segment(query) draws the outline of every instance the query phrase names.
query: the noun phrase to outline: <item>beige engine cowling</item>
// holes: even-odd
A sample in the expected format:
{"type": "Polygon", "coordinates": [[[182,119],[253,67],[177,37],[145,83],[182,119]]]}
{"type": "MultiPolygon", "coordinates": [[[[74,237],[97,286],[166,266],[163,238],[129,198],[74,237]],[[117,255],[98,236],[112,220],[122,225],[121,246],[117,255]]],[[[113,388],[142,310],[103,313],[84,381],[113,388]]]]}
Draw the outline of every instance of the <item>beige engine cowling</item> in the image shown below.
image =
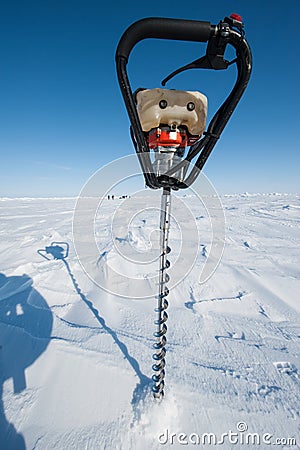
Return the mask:
{"type": "Polygon", "coordinates": [[[186,126],[190,134],[201,136],[206,127],[207,105],[207,97],[202,93],[195,91],[191,91],[171,90],[159,88],[147,89],[138,91],[136,95],[137,103],[137,110],[143,131],[147,132],[154,128],[159,127],[162,123],[171,127],[178,126],[186,126]],[[160,105],[160,101],[166,101],[161,104],[165,107],[163,109],[160,105]]]}

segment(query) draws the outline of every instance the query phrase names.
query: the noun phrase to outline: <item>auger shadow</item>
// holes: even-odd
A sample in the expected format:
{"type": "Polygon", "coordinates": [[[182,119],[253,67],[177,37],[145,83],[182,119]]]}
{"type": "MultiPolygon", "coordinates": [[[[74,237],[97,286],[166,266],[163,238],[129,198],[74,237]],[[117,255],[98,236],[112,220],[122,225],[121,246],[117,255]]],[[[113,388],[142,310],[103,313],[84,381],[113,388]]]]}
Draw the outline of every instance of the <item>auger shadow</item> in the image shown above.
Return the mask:
{"type": "Polygon", "coordinates": [[[147,392],[147,389],[151,382],[151,379],[142,373],[138,362],[129,352],[125,343],[120,340],[116,332],[106,324],[105,319],[100,314],[98,310],[82,291],[79,286],[66,258],[67,258],[69,251],[69,244],[64,242],[53,242],[51,245],[42,250],[38,250],[38,253],[45,258],[49,260],[48,255],[51,255],[54,259],[62,261],[66,268],[76,292],[92,313],[95,318],[101,326],[112,338],[114,342],[118,347],[136,374],[139,380],[133,392],[133,395],[131,403],[134,408],[138,405],[139,402],[144,400],[147,392]]]}

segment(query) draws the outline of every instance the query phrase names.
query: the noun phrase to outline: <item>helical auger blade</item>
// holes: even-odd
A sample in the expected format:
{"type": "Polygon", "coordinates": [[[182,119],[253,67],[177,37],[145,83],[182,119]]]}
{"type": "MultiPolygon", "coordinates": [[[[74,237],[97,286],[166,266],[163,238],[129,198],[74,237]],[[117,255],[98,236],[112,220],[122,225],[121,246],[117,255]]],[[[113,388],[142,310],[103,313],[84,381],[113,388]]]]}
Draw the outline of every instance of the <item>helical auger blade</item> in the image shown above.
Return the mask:
{"type": "Polygon", "coordinates": [[[159,284],[158,305],[155,311],[157,314],[157,320],[154,322],[157,328],[156,332],[154,334],[156,341],[153,347],[157,351],[152,355],[155,362],[152,367],[154,373],[152,377],[154,384],[152,388],[154,398],[160,400],[164,395],[165,359],[166,351],[165,347],[167,342],[166,336],[167,328],[166,322],[168,318],[166,310],[168,307],[168,303],[167,298],[169,291],[167,284],[170,278],[166,270],[170,267],[170,263],[167,257],[171,250],[168,244],[168,239],[170,222],[171,192],[169,188],[164,188],[162,195],[161,204],[160,229],[161,231],[161,249],[159,275],[159,284]]]}

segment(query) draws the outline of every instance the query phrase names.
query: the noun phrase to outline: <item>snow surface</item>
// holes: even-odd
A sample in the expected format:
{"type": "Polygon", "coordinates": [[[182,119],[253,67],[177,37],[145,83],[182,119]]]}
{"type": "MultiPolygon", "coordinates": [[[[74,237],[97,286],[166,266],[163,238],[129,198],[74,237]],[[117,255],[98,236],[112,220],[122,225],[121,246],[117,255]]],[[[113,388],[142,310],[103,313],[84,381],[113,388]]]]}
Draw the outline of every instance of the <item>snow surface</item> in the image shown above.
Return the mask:
{"type": "MultiPolygon", "coordinates": [[[[161,403],[155,403],[151,396],[152,352],[156,299],[152,297],[139,299],[133,298],[134,286],[150,287],[146,271],[154,271],[155,261],[141,271],[119,258],[118,249],[133,249],[139,254],[147,254],[157,233],[159,216],[156,211],[145,210],[143,197],[126,199],[104,200],[95,223],[99,258],[91,264],[92,276],[104,283],[106,290],[100,289],[83,270],[73,244],[72,223],[76,199],[1,199],[0,324],[0,367],[2,379],[0,399],[0,448],[4,450],[136,449],[185,448],[178,440],[178,433],[214,433],[218,436],[231,430],[245,436],[239,422],[245,423],[249,432],[272,435],[271,443],[277,438],[296,438],[297,444],[282,443],[274,448],[300,448],[299,424],[300,376],[300,300],[299,244],[300,240],[300,197],[296,195],[245,195],[222,196],[226,225],[225,252],[215,272],[205,283],[199,284],[199,272],[208,256],[210,245],[210,226],[206,211],[200,208],[192,195],[183,199],[194,215],[199,232],[199,243],[194,243],[194,233],[185,238],[185,260],[180,259],[180,225],[171,224],[170,244],[173,249],[168,258],[177,270],[188,263],[188,255],[198,248],[193,268],[171,291],[169,297],[165,397],[161,403]],[[70,254],[65,260],[46,260],[36,251],[51,246],[52,241],[67,242],[70,246],[70,254]],[[111,234],[111,217],[123,203],[130,217],[140,211],[128,229],[111,234]],[[106,269],[107,265],[123,271],[121,297],[115,290],[116,279],[106,269]],[[168,430],[169,434],[176,433],[172,442],[162,444],[168,430]]],[[[227,440],[219,448],[271,448],[266,444],[232,444],[227,440]]],[[[198,447],[190,442],[185,447],[198,447]]]]}

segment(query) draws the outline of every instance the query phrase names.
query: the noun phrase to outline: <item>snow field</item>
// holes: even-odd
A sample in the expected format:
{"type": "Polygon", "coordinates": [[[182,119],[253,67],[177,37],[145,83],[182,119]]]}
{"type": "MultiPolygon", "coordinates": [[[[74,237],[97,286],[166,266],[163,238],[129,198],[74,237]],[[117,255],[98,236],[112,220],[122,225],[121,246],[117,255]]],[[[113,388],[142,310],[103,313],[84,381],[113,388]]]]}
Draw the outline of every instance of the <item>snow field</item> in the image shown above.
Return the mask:
{"type": "MultiPolygon", "coordinates": [[[[0,408],[0,442],[5,444],[3,449],[73,449],[134,449],[183,448],[179,442],[160,444],[158,438],[161,433],[214,433],[218,436],[229,430],[236,431],[238,422],[246,422],[249,432],[270,433],[275,438],[295,438],[298,445],[281,445],[276,448],[299,448],[300,320],[299,227],[300,198],[296,195],[256,195],[222,196],[226,221],[224,254],[213,275],[203,284],[199,284],[199,275],[211,251],[211,229],[207,212],[190,196],[173,202],[174,221],[171,225],[170,280],[182,280],[171,288],[169,297],[166,369],[166,396],[159,405],[151,397],[152,350],[156,301],[154,297],[133,298],[136,292],[152,292],[155,283],[159,210],[146,209],[143,197],[103,202],[95,223],[95,237],[99,251],[98,258],[92,261],[89,275],[84,272],[73,245],[72,220],[76,199],[1,199],[0,324],[0,363],[3,392],[0,408]],[[45,260],[37,252],[55,241],[70,244],[70,254],[66,260],[45,260]],[[190,222],[181,207],[182,200],[191,212],[199,234],[196,244],[190,222]],[[148,264],[129,261],[134,255],[147,256],[148,264]],[[112,216],[117,212],[115,226],[111,229],[112,216]],[[105,290],[98,287],[91,278],[103,286],[105,290]],[[190,268],[196,245],[196,256],[190,268]],[[134,219],[126,222],[126,214],[134,219]],[[122,283],[116,287],[121,275],[122,283]]],[[[220,448],[238,448],[227,441],[220,448]]],[[[253,444],[245,448],[266,448],[253,444]]],[[[83,229],[82,240],[86,239],[83,229]]]]}

